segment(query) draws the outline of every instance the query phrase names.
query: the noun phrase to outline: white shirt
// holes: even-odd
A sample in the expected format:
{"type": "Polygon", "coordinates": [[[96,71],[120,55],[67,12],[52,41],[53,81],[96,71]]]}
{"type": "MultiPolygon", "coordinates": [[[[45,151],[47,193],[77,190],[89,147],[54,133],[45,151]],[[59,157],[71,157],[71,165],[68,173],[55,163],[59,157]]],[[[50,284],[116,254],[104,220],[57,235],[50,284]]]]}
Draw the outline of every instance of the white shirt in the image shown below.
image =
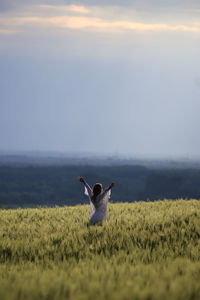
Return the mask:
{"type": "Polygon", "coordinates": [[[86,194],[89,198],[90,202],[90,216],[89,221],[93,223],[107,219],[107,208],[108,200],[110,199],[111,191],[112,190],[106,190],[104,191],[96,197],[95,201],[92,200],[92,197],[93,193],[91,188],[86,182],[85,185],[85,196],[86,194]]]}

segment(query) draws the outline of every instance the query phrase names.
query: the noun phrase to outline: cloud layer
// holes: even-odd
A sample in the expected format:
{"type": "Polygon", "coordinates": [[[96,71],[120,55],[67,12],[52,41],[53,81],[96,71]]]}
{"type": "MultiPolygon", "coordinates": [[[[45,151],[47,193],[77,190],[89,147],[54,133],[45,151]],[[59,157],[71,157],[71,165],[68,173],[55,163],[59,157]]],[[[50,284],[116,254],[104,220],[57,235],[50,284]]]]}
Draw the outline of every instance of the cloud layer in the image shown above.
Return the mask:
{"type": "Polygon", "coordinates": [[[142,31],[140,32],[149,31],[177,31],[196,32],[200,32],[200,27],[197,23],[196,26],[190,26],[179,24],[181,25],[157,24],[148,24],[135,22],[121,21],[106,21],[102,19],[98,18],[89,17],[71,16],[54,16],[56,17],[44,18],[38,17],[34,17],[16,18],[12,20],[17,26],[22,26],[27,24],[31,24],[48,25],[57,27],[73,29],[78,29],[96,31],[114,32],[131,31],[142,31]]]}
{"type": "MultiPolygon", "coordinates": [[[[14,32],[26,30],[27,25],[32,25],[33,30],[35,25],[50,27],[102,32],[123,32],[127,31],[148,32],[168,31],[173,32],[173,31],[184,32],[195,32],[199,33],[200,29],[197,10],[191,10],[191,17],[186,19],[185,15],[183,13],[182,19],[180,14],[173,19],[170,17],[164,17],[165,23],[161,17],[159,21],[157,17],[155,22],[149,12],[146,15],[134,9],[130,10],[130,8],[121,10],[118,6],[111,7],[99,6],[85,6],[76,4],[60,5],[52,5],[49,1],[48,4],[29,5],[24,8],[22,7],[15,13],[4,13],[0,19],[0,33],[4,34],[14,32]]],[[[9,1],[7,7],[4,1],[3,4],[1,2],[1,9],[7,10],[5,9],[9,7],[9,1]]],[[[14,7],[12,1],[10,1],[10,7],[14,7]]]]}

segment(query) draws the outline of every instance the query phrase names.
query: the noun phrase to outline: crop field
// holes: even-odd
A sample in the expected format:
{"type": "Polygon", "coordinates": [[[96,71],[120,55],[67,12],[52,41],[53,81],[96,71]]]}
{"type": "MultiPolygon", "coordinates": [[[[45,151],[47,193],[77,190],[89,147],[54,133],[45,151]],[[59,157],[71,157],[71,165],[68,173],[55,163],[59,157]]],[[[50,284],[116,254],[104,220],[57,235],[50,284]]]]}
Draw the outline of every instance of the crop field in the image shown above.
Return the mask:
{"type": "Polygon", "coordinates": [[[54,299],[60,300],[65,299],[77,300],[93,299],[133,299],[144,299],[148,300],[155,299],[182,299],[200,299],[200,200],[178,200],[176,201],[167,201],[114,204],[109,204],[109,220],[100,225],[90,226],[87,223],[89,211],[89,205],[69,207],[5,210],[0,210],[0,299],[4,300],[25,299],[23,300],[54,299]]]}

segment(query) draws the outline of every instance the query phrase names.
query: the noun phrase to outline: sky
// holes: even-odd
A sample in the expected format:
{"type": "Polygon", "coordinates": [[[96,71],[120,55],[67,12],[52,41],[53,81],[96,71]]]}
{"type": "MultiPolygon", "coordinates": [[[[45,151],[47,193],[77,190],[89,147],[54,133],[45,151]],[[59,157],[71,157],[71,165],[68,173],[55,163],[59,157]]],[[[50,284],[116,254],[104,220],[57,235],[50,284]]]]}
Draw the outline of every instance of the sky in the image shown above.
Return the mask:
{"type": "Polygon", "coordinates": [[[200,0],[107,0],[70,1],[62,0],[0,0],[0,150],[9,151],[57,151],[69,153],[90,153],[153,157],[200,157],[200,39],[200,0]]]}

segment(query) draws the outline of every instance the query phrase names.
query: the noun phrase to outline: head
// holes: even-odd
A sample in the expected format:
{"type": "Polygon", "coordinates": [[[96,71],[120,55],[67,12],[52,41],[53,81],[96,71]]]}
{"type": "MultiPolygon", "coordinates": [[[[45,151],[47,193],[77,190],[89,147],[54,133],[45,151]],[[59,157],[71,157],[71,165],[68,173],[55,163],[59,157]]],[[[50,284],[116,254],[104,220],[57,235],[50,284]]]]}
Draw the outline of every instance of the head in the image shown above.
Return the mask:
{"type": "Polygon", "coordinates": [[[95,196],[99,195],[102,191],[102,187],[103,189],[102,184],[98,183],[96,183],[93,187],[93,192],[94,196],[95,196]]]}

